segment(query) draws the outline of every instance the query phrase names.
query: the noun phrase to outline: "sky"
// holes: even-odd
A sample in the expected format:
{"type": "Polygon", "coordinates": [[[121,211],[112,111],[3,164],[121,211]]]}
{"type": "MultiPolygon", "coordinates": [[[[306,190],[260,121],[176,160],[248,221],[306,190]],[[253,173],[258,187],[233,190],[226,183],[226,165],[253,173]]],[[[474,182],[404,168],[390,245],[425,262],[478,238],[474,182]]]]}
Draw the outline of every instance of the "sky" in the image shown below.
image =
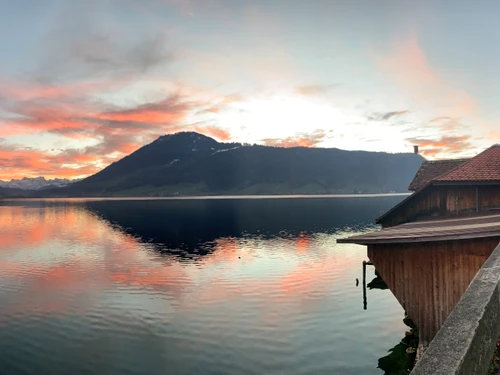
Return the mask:
{"type": "Polygon", "coordinates": [[[75,0],[0,0],[0,179],[44,176],[48,178],[81,178],[92,174],[163,135],[183,131],[197,131],[218,140],[287,147],[304,146],[392,152],[412,152],[415,143],[428,160],[471,156],[500,141],[500,23],[500,1],[400,0],[75,0]]]}

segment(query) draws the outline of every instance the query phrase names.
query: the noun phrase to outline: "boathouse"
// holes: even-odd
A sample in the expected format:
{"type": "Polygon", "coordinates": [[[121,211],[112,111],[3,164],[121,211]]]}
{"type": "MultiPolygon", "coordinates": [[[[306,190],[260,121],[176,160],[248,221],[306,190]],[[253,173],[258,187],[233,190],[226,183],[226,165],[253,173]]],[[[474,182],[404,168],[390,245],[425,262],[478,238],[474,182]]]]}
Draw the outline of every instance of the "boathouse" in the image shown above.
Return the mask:
{"type": "Polygon", "coordinates": [[[408,315],[419,328],[421,346],[427,346],[439,330],[450,313],[455,307],[476,274],[500,242],[500,145],[494,145],[471,159],[462,159],[424,162],[409,187],[414,193],[375,220],[383,229],[379,231],[338,240],[339,243],[354,243],[368,246],[368,257],[408,315]]]}

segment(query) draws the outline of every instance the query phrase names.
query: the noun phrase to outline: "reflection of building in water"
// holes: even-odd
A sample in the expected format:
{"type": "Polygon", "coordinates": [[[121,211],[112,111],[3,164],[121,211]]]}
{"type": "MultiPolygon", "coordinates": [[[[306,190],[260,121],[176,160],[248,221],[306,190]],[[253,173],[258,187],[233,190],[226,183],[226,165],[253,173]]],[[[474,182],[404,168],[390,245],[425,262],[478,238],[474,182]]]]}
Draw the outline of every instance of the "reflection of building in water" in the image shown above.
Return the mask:
{"type": "Polygon", "coordinates": [[[389,350],[389,354],[379,359],[377,367],[384,371],[384,375],[397,375],[406,374],[413,369],[415,362],[416,355],[419,342],[418,331],[413,322],[407,317],[403,321],[409,328],[400,342],[395,346],[389,350]]]}
{"type": "Polygon", "coordinates": [[[367,284],[368,289],[378,289],[383,290],[388,289],[388,286],[387,285],[380,276],[378,272],[378,271],[375,270],[375,278],[367,284]]]}

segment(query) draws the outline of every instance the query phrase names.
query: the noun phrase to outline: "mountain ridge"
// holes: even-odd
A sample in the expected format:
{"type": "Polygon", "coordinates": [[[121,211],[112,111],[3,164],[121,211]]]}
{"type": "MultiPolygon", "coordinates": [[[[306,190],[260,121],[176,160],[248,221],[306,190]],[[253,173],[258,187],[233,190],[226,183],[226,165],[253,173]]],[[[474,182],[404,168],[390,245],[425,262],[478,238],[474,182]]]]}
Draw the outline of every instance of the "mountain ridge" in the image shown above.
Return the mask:
{"type": "Polygon", "coordinates": [[[156,140],[83,180],[62,188],[44,190],[44,194],[51,196],[157,196],[232,195],[305,194],[341,194],[407,192],[407,187],[423,160],[422,156],[409,153],[395,154],[365,151],[349,151],[332,148],[311,148],[301,147],[285,148],[268,146],[218,142],[212,138],[193,132],[182,132],[160,137],[156,140]]]}
{"type": "Polygon", "coordinates": [[[22,179],[11,179],[10,181],[6,181],[0,180],[0,187],[5,188],[27,190],[38,190],[47,188],[52,187],[63,187],[82,180],[80,179],[76,179],[72,180],[64,178],[45,179],[45,177],[38,177],[31,178],[27,177],[23,177],[22,179]]]}

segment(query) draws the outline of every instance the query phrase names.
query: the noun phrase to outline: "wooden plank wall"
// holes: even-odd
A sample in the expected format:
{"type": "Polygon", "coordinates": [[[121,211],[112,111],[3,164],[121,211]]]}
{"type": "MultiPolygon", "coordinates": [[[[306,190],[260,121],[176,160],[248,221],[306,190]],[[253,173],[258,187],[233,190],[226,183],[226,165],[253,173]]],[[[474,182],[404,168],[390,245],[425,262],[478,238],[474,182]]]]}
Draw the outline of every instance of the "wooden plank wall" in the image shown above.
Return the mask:
{"type": "MultiPolygon", "coordinates": [[[[421,218],[436,216],[453,216],[461,213],[472,212],[476,211],[477,198],[476,195],[476,186],[430,186],[412,199],[398,208],[380,222],[385,227],[389,227],[417,220],[421,218]]],[[[494,208],[500,208],[500,186],[497,185],[493,186],[478,186],[479,198],[479,207],[480,211],[485,211],[494,208]]]]}
{"type": "Polygon", "coordinates": [[[500,208],[500,188],[497,186],[483,186],[479,188],[479,201],[480,207],[485,208],[500,208]]]}
{"type": "Polygon", "coordinates": [[[500,237],[469,240],[405,244],[368,245],[368,257],[374,264],[379,273],[408,315],[415,323],[419,329],[421,344],[427,346],[440,328],[463,294],[477,272],[498,244],[500,237]]]}

